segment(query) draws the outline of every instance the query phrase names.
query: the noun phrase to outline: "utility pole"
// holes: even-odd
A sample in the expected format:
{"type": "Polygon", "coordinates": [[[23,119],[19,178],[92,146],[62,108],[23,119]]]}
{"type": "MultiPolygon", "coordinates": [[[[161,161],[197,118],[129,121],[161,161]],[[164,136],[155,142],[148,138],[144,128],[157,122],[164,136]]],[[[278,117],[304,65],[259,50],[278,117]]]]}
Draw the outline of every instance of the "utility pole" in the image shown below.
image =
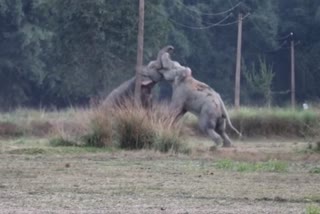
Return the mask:
{"type": "Polygon", "coordinates": [[[294,108],[295,108],[295,67],[294,50],[294,43],[293,32],[290,33],[291,41],[291,107],[294,108]]]}
{"type": "Polygon", "coordinates": [[[144,0],[139,0],[139,18],[138,35],[137,54],[136,74],[135,91],[134,97],[136,106],[140,106],[141,104],[141,74],[143,63],[143,52],[144,32],[144,8],[145,4],[144,0]]]}
{"type": "Polygon", "coordinates": [[[240,105],[240,79],[241,61],[241,56],[242,38],[242,13],[239,13],[238,18],[238,30],[237,47],[236,64],[235,83],[235,108],[238,109],[239,109],[240,105]]]}

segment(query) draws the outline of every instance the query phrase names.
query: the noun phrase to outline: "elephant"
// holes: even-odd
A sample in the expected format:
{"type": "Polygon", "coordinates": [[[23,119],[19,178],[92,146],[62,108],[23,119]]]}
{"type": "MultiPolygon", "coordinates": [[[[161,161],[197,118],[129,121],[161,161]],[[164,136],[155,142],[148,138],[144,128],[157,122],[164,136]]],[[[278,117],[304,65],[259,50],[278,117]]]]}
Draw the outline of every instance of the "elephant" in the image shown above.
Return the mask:
{"type": "MultiPolygon", "coordinates": [[[[170,51],[174,49],[173,46],[168,45],[163,48],[158,52],[157,59],[150,62],[147,66],[143,66],[141,74],[142,78],[141,79],[141,98],[142,106],[147,108],[151,106],[152,100],[152,89],[155,85],[155,84],[163,79],[161,74],[158,70],[162,69],[161,58],[163,54],[170,51]]],[[[133,99],[135,87],[136,78],[132,76],[132,78],[126,81],[119,86],[110,93],[105,99],[102,103],[102,107],[118,106],[122,104],[125,100],[129,99],[133,99]]]]}
{"type": "Polygon", "coordinates": [[[170,111],[174,112],[176,121],[187,112],[195,114],[199,120],[198,124],[201,131],[209,135],[212,140],[219,146],[222,142],[224,147],[228,147],[232,146],[232,142],[226,133],[226,121],[232,130],[234,130],[240,137],[241,134],[232,124],[224,103],[219,94],[206,84],[197,80],[192,76],[192,72],[190,68],[182,66],[177,62],[170,59],[170,53],[164,53],[161,57],[163,67],[164,68],[158,71],[163,75],[164,79],[170,82],[173,90],[171,102],[169,107],[170,111]]]}

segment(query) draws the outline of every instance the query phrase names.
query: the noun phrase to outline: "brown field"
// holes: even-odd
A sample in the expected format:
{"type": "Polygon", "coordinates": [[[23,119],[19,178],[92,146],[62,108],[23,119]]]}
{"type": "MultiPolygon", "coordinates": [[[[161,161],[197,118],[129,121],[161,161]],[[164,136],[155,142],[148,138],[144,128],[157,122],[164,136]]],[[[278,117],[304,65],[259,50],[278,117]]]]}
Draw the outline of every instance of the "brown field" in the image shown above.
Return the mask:
{"type": "Polygon", "coordinates": [[[305,213],[310,205],[320,207],[320,174],[309,171],[320,168],[320,153],[306,152],[307,142],[291,140],[255,140],[235,142],[235,148],[210,150],[211,143],[208,139],[195,137],[187,140],[193,149],[190,155],[174,154],[163,154],[150,151],[124,151],[113,149],[103,149],[68,147],[50,147],[47,140],[37,138],[5,139],[1,140],[0,151],[0,213],[162,213],[190,214],[195,213],[305,213]],[[216,164],[225,159],[232,160],[236,162],[249,164],[271,160],[276,160],[288,165],[287,169],[279,172],[271,172],[263,170],[242,171],[218,168],[216,164]]]}

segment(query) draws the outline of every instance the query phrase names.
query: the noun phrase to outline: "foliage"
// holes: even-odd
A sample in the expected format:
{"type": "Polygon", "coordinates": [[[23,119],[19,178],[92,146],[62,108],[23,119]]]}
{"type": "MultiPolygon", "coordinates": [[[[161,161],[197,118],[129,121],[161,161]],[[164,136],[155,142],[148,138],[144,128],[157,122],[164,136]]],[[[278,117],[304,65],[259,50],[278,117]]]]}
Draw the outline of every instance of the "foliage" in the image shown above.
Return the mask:
{"type": "Polygon", "coordinates": [[[266,59],[260,57],[259,60],[259,67],[256,71],[256,67],[254,63],[252,65],[251,70],[249,69],[245,69],[244,72],[244,76],[246,80],[247,84],[247,85],[250,89],[251,93],[254,95],[262,96],[269,108],[271,105],[272,97],[272,93],[271,89],[272,83],[274,76],[275,75],[273,71],[272,66],[268,66],[266,62],[266,59]]]}
{"type": "MultiPolygon", "coordinates": [[[[88,104],[91,97],[102,97],[113,88],[134,74],[136,56],[138,9],[138,1],[124,0],[120,1],[104,0],[89,1],[85,0],[11,0],[0,0],[0,110],[8,110],[20,106],[32,106],[61,107],[88,104]]],[[[274,78],[272,84],[272,91],[287,91],[290,87],[290,63],[289,44],[292,38],[286,37],[290,32],[294,32],[294,41],[300,44],[296,46],[296,92],[298,101],[312,100],[317,101],[320,95],[320,70],[319,52],[320,40],[320,1],[282,0],[260,1],[256,0],[230,1],[220,0],[205,1],[191,0],[187,1],[155,0],[146,2],[144,59],[145,63],[154,58],[158,50],[164,45],[171,44],[176,48],[173,58],[192,69],[195,77],[205,82],[221,93],[225,100],[230,102],[233,98],[235,57],[237,36],[237,14],[241,12],[245,15],[243,22],[243,45],[242,56],[247,65],[273,65],[274,78]],[[265,56],[263,63],[256,58],[260,55],[265,56]]],[[[256,101],[255,89],[250,87],[250,83],[242,82],[242,102],[252,103],[256,101]]],[[[277,94],[272,101],[278,104],[286,104],[289,99],[288,95],[277,94]]],[[[270,101],[270,84],[264,86],[264,93],[259,95],[270,101]]],[[[159,92],[167,93],[165,89],[159,92]]]]}

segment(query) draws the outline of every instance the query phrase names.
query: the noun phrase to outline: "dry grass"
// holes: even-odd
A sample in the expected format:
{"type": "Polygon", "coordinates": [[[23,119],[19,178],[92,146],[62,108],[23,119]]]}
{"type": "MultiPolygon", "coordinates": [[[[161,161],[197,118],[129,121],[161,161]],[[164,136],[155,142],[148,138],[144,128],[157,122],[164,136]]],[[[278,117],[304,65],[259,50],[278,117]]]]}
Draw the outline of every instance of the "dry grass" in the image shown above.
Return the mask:
{"type": "Polygon", "coordinates": [[[102,114],[109,115],[113,124],[116,141],[121,148],[130,149],[152,149],[164,152],[172,151],[177,152],[181,149],[181,123],[174,123],[174,117],[166,105],[156,105],[151,109],[146,109],[139,106],[137,107],[130,102],[126,102],[116,109],[111,110],[106,108],[99,113],[102,114]]]}
{"type": "Polygon", "coordinates": [[[94,110],[90,109],[74,108],[71,108],[60,111],[47,111],[43,109],[36,110],[34,109],[18,109],[14,111],[0,114],[0,136],[7,137],[14,137],[18,135],[21,136],[34,136],[41,137],[60,136],[64,138],[68,138],[71,136],[75,136],[86,132],[90,123],[92,116],[94,110]]]}

